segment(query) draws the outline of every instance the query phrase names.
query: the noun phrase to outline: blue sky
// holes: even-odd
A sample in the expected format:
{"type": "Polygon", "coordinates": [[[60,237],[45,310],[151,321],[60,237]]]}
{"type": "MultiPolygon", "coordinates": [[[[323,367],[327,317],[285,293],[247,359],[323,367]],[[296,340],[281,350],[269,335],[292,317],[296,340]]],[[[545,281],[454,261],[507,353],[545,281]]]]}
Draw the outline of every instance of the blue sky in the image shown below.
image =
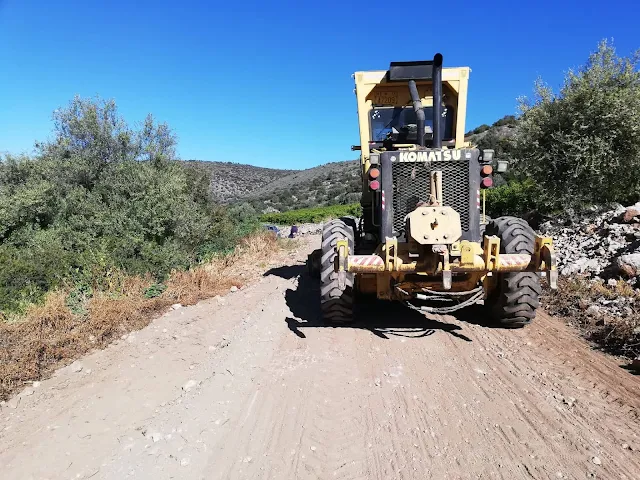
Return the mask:
{"type": "Polygon", "coordinates": [[[0,152],[32,152],[34,141],[46,139],[52,130],[52,110],[65,105],[75,96],[114,98],[128,122],[141,121],[148,112],[171,126],[178,136],[181,158],[240,162],[279,168],[304,168],[331,161],[357,158],[349,147],[359,142],[352,74],[355,70],[385,69],[390,61],[430,59],[437,50],[444,55],[445,66],[471,66],[467,129],[516,112],[516,96],[530,94],[535,77],[541,76],[556,88],[568,68],[582,64],[601,38],[612,38],[619,54],[626,54],[640,47],[637,25],[640,2],[629,0],[607,2],[562,0],[527,2],[508,1],[409,3],[382,1],[224,1],[66,1],[0,0],[0,152]],[[435,33],[432,14],[443,17],[435,33]]]}

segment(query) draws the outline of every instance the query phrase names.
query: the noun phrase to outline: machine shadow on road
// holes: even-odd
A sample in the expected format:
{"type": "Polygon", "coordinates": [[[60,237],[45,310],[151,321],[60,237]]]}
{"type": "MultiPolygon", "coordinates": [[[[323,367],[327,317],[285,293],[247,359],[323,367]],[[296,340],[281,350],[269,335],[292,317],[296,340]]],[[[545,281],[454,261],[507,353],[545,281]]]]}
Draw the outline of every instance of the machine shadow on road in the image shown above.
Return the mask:
{"type": "Polygon", "coordinates": [[[342,326],[338,325],[328,325],[322,322],[320,307],[320,288],[319,281],[308,274],[306,266],[303,264],[277,267],[265,272],[265,278],[272,275],[287,279],[297,278],[297,286],[286,291],[285,296],[286,302],[293,316],[286,319],[289,329],[300,338],[307,338],[302,329],[308,328],[343,328],[368,330],[380,338],[387,339],[391,336],[398,336],[410,338],[421,338],[429,336],[440,330],[448,333],[467,342],[471,342],[470,338],[459,332],[462,328],[457,325],[433,318],[429,318],[422,314],[396,302],[385,302],[374,299],[358,302],[356,310],[354,322],[342,326]]]}

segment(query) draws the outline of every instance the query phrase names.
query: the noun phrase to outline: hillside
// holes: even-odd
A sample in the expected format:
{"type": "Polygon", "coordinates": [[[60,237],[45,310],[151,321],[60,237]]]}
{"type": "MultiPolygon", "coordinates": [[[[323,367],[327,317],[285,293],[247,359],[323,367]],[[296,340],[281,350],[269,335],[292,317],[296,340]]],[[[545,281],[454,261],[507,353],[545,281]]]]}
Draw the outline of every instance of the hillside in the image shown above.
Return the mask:
{"type": "Polygon", "coordinates": [[[225,162],[191,161],[184,162],[190,166],[207,171],[210,176],[210,190],[216,200],[228,203],[243,201],[251,204],[260,212],[284,211],[296,208],[352,203],[359,200],[361,187],[360,173],[357,160],[336,162],[330,163],[304,170],[279,170],[225,162]]]}
{"type": "Polygon", "coordinates": [[[508,115],[494,122],[491,126],[485,124],[481,125],[466,133],[465,140],[470,142],[480,148],[494,149],[497,156],[501,157],[508,156],[510,148],[509,142],[510,138],[514,135],[518,121],[513,115],[508,115]]]}
{"type": "MultiPolygon", "coordinates": [[[[341,204],[350,204],[359,201],[361,188],[360,172],[357,160],[334,162],[303,170],[289,170],[258,167],[250,165],[227,162],[214,162],[194,160],[186,160],[185,164],[206,172],[210,180],[209,188],[215,200],[225,203],[247,202],[254,206],[259,212],[266,213],[302,208],[341,204]]],[[[515,117],[508,115],[489,125],[484,124],[466,133],[466,139],[481,148],[493,148],[500,157],[507,157],[509,152],[509,138],[514,134],[517,121],[515,117]]]]}
{"type": "Polygon", "coordinates": [[[188,166],[205,171],[210,175],[210,190],[214,199],[222,202],[232,201],[245,196],[253,192],[256,188],[284,177],[296,172],[295,170],[272,169],[243,164],[228,162],[214,162],[195,160],[187,160],[183,162],[188,166]]]}

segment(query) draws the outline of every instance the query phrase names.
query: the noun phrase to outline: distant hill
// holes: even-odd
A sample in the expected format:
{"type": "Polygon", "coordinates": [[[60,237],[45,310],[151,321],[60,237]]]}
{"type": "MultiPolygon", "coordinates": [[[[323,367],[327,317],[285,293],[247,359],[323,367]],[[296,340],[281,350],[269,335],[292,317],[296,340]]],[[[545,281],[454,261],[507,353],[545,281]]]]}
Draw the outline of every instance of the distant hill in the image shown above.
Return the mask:
{"type": "MultiPolygon", "coordinates": [[[[303,170],[290,170],[266,168],[228,162],[213,162],[194,160],[184,161],[188,166],[206,171],[210,179],[210,190],[213,198],[224,203],[248,202],[261,213],[278,212],[309,207],[354,203],[360,200],[361,190],[361,180],[358,160],[334,162],[303,170]]],[[[464,138],[481,148],[494,148],[497,157],[508,157],[509,139],[515,131],[517,120],[514,116],[506,116],[491,125],[482,125],[468,132],[464,138]]]]}
{"type": "Polygon", "coordinates": [[[511,149],[509,144],[511,138],[514,134],[519,120],[510,114],[493,123],[491,126],[484,124],[466,133],[465,140],[480,148],[487,149],[494,149],[497,157],[508,157],[511,149]]]}
{"type": "Polygon", "coordinates": [[[210,178],[210,190],[214,198],[222,203],[248,202],[261,212],[285,211],[296,208],[352,203],[360,200],[361,180],[358,160],[335,162],[303,170],[280,170],[226,162],[212,162],[193,160],[184,161],[187,166],[206,171],[210,178]]]}
{"type": "Polygon", "coordinates": [[[295,170],[287,170],[266,168],[243,164],[228,162],[214,162],[195,160],[188,160],[184,161],[187,166],[206,171],[209,175],[210,179],[210,190],[212,195],[216,200],[224,202],[233,201],[244,197],[259,188],[276,180],[287,176],[297,171],[295,170]]]}

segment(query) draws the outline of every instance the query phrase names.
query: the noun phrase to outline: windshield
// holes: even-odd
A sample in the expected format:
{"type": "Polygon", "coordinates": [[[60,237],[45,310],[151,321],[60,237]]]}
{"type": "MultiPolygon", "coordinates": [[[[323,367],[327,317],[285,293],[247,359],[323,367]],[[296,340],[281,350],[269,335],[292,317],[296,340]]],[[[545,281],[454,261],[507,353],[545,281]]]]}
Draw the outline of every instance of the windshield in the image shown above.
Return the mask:
{"type": "MultiPolygon", "coordinates": [[[[384,141],[393,128],[397,130],[410,124],[417,125],[416,113],[412,107],[375,107],[370,111],[371,137],[372,141],[380,142],[384,141]]],[[[443,109],[444,115],[441,126],[443,133],[443,139],[447,140],[453,138],[453,110],[449,107],[445,106],[443,109]]],[[[425,119],[425,125],[427,132],[432,132],[433,128],[433,107],[424,107],[425,119]]]]}

